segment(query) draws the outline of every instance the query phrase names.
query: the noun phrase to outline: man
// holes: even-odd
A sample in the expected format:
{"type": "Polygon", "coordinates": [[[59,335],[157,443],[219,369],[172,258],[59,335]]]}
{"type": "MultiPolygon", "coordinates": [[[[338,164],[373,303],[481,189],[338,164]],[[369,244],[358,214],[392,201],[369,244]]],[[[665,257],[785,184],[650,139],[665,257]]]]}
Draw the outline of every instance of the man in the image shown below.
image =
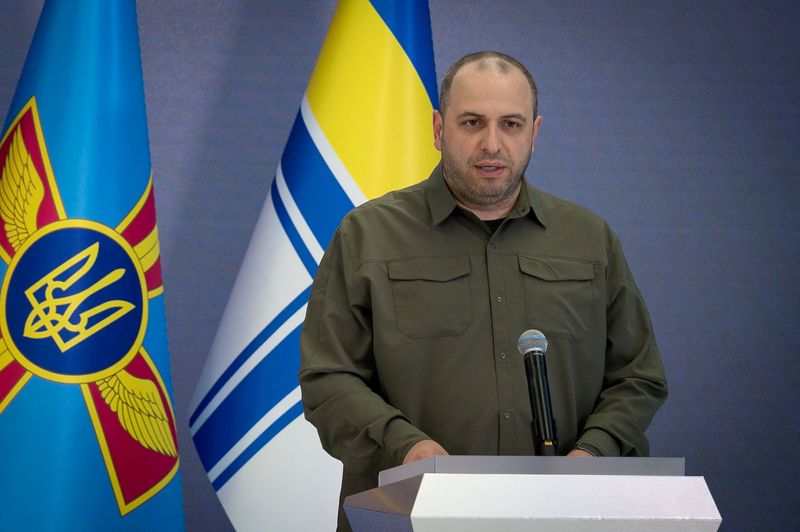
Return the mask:
{"type": "Polygon", "coordinates": [[[342,497],[376,486],[379,470],[435,455],[453,454],[500,455],[533,454],[529,397],[523,362],[515,347],[520,334],[531,327],[541,330],[549,339],[548,369],[561,455],[647,455],[649,451],[644,432],[668,391],[646,308],[631,275],[616,236],[601,219],[585,209],[538,190],[523,179],[541,125],[535,81],[518,61],[502,53],[481,52],[463,57],[447,73],[441,87],[440,108],[433,116],[435,144],[443,160],[426,181],[367,203],[349,213],[340,224],[316,275],[302,336],[300,381],[306,417],[318,430],[324,449],[344,463],[342,497]]]}

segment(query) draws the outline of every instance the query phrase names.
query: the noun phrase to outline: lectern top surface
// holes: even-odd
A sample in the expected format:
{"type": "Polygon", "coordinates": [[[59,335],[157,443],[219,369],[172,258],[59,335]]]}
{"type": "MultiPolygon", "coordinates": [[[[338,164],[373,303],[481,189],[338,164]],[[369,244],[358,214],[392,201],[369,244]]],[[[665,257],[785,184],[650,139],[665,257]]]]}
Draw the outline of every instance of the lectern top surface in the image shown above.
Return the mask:
{"type": "Polygon", "coordinates": [[[660,476],[685,476],[685,458],[603,457],[587,458],[530,456],[435,456],[430,458],[382,471],[379,475],[379,487],[427,473],[524,474],[598,475],[637,475],[660,476]]]}

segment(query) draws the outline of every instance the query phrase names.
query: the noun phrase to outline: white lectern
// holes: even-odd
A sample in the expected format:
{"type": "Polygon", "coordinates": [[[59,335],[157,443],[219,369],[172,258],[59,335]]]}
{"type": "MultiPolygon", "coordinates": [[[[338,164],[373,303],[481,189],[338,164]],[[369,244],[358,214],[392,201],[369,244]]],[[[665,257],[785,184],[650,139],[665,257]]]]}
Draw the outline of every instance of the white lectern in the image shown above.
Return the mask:
{"type": "Polygon", "coordinates": [[[347,497],[344,507],[354,532],[414,532],[589,531],[593,532],[664,531],[717,531],[721,518],[703,477],[684,477],[684,458],[599,458],[447,456],[431,458],[381,472],[379,480],[380,487],[347,497]]]}

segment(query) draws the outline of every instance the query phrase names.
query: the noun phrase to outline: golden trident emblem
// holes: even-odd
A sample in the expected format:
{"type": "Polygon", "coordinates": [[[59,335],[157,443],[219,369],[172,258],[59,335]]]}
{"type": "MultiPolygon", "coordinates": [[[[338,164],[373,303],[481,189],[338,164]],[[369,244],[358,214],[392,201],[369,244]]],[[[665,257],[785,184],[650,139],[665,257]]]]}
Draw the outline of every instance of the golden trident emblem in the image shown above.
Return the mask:
{"type": "Polygon", "coordinates": [[[95,242],[48,273],[27,289],[25,293],[32,307],[24,325],[24,336],[34,339],[52,338],[62,353],[68,350],[115,321],[136,307],[133,303],[122,300],[109,300],[79,313],[80,306],[91,296],[118,281],[125,273],[125,268],[117,268],[87,288],[73,294],[68,294],[69,290],[89,273],[96,262],[100,243],[95,242]]]}

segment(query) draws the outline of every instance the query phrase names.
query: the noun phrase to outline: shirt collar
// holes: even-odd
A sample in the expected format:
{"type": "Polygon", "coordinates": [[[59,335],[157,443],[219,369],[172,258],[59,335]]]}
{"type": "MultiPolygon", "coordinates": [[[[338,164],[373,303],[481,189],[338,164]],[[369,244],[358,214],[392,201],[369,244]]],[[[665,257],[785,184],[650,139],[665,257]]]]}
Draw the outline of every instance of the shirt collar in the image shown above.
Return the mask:
{"type": "Polygon", "coordinates": [[[514,209],[518,216],[530,215],[538,221],[543,227],[547,226],[545,209],[542,202],[542,192],[525,179],[520,195],[514,209]]]}
{"type": "Polygon", "coordinates": [[[455,209],[457,204],[448,187],[444,180],[441,162],[434,169],[427,180],[426,187],[426,197],[432,220],[434,225],[438,225],[448,217],[455,209]]]}
{"type": "MultiPolygon", "coordinates": [[[[450,216],[458,205],[444,179],[441,162],[433,170],[426,183],[426,197],[433,224],[437,225],[450,216]]],[[[546,226],[544,210],[541,199],[541,192],[524,179],[524,185],[521,189],[520,194],[514,207],[508,217],[521,217],[529,215],[538,221],[542,226],[546,226]]]]}

